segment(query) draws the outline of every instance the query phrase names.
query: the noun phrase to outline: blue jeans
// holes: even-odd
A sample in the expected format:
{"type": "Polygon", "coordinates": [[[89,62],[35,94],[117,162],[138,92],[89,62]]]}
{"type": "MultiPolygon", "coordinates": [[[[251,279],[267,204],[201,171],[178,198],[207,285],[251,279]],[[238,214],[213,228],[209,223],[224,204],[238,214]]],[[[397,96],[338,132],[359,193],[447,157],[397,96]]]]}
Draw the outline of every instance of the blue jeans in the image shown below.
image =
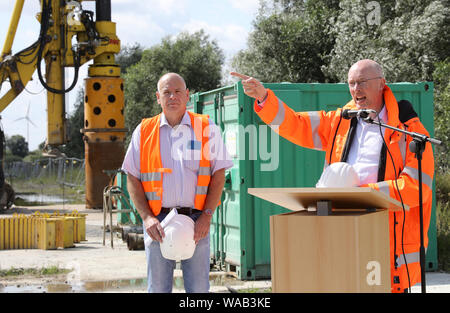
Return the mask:
{"type": "MultiPolygon", "coordinates": [[[[184,286],[187,293],[205,293],[209,292],[210,251],[210,237],[208,233],[208,236],[199,241],[197,245],[193,256],[189,259],[181,261],[181,267],[183,275],[184,286]]],[[[156,241],[152,241],[150,247],[145,247],[147,262],[147,271],[148,293],[171,293],[173,285],[173,273],[176,265],[176,261],[166,259],[162,256],[160,248],[160,243],[156,241]]],[[[190,216],[195,222],[201,213],[197,213],[190,216]]],[[[167,214],[161,214],[156,217],[161,222],[167,214]]],[[[144,240],[149,236],[144,228],[144,240]]]]}

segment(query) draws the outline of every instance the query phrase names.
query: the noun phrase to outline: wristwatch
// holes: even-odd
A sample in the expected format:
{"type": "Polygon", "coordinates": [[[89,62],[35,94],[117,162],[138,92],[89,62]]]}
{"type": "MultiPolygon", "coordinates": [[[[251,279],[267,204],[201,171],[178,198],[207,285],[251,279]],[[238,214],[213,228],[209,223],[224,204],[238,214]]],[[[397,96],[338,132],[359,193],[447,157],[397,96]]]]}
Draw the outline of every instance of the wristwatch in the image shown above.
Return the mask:
{"type": "Polygon", "coordinates": [[[214,212],[214,211],[210,209],[207,209],[203,211],[205,214],[209,216],[213,216],[214,212]]]}

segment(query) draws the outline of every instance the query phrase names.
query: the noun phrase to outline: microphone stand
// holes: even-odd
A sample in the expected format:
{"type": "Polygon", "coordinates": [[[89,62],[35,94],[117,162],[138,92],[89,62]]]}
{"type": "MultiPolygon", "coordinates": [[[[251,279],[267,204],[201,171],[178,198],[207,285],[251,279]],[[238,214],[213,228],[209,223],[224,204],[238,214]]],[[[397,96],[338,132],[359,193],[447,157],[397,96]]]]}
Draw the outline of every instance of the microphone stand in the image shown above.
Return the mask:
{"type": "Polygon", "coordinates": [[[425,255],[423,223],[423,212],[422,169],[422,154],[425,149],[426,141],[436,145],[440,145],[443,143],[441,141],[416,132],[411,132],[388,125],[382,123],[374,120],[368,114],[361,114],[360,117],[364,120],[369,123],[378,125],[407,135],[413,138],[409,146],[410,151],[415,154],[415,157],[418,161],[419,187],[419,198],[420,232],[420,257],[421,279],[421,289],[422,293],[426,293],[425,268],[425,255]]]}

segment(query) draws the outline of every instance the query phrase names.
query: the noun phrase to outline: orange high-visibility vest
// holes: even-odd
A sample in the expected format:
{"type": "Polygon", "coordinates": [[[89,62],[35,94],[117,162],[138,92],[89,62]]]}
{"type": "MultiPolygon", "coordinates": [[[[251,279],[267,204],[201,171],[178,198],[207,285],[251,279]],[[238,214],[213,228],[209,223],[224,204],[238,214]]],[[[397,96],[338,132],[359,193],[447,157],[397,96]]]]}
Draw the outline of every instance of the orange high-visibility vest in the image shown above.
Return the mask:
{"type": "MultiPolygon", "coordinates": [[[[377,183],[367,184],[371,187],[385,193],[391,197],[400,201],[395,182],[395,173],[398,175],[397,183],[403,202],[410,207],[404,216],[403,212],[389,212],[391,279],[391,291],[396,292],[403,292],[408,286],[408,278],[405,264],[407,263],[411,287],[420,281],[420,266],[419,251],[420,244],[419,221],[418,162],[408,148],[412,138],[385,128],[384,138],[393,159],[394,165],[384,144],[381,150],[377,183]],[[402,232],[403,220],[405,224],[402,239],[402,232]]],[[[357,119],[347,120],[341,117],[343,109],[357,110],[354,101],[350,101],[347,105],[334,111],[295,112],[274,95],[272,91],[268,89],[268,97],[262,109],[255,101],[255,110],[264,122],[270,126],[281,136],[298,145],[317,150],[326,151],[326,166],[335,162],[346,162],[356,128],[357,119]]],[[[427,135],[428,133],[422,124],[408,101],[397,102],[390,88],[386,86],[384,92],[384,97],[388,118],[388,125],[427,135]]],[[[431,214],[432,200],[432,189],[434,169],[434,160],[431,144],[427,143],[423,155],[422,168],[423,180],[424,244],[428,245],[428,231],[431,214]]]]}
{"type": "MultiPolygon", "coordinates": [[[[163,168],[162,163],[160,149],[160,123],[161,113],[157,116],[143,120],[141,124],[140,159],[141,164],[140,175],[140,179],[149,205],[152,211],[155,216],[159,215],[162,207],[163,185],[163,179],[164,175],[172,173],[172,169],[163,168]]],[[[194,207],[199,210],[203,210],[211,177],[211,166],[209,154],[209,145],[208,141],[209,137],[208,131],[209,121],[209,116],[188,112],[197,142],[201,142],[201,156],[197,183],[194,203],[194,207]]]]}

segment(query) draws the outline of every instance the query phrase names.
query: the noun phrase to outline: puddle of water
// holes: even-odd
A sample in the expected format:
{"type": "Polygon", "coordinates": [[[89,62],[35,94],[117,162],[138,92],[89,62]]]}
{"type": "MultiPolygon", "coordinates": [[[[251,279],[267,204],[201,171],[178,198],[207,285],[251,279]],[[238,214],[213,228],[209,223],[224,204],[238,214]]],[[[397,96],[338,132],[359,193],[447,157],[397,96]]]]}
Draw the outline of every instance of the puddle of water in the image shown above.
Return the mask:
{"type": "Polygon", "coordinates": [[[147,283],[147,279],[134,279],[132,280],[123,280],[101,281],[85,282],[82,287],[82,292],[89,292],[108,291],[112,291],[120,289],[134,289],[139,288],[146,289],[147,283]]]}
{"type": "MultiPolygon", "coordinates": [[[[24,285],[0,286],[0,293],[61,293],[84,292],[101,292],[136,289],[145,290],[147,289],[147,279],[131,279],[129,280],[126,279],[122,280],[100,281],[94,281],[84,282],[78,285],[74,284],[74,285],[62,283],[58,284],[34,285],[24,285]]],[[[242,285],[245,283],[229,275],[211,275],[210,280],[210,286],[242,285]]],[[[184,282],[182,277],[174,277],[173,287],[177,289],[184,289],[184,282]]]]}
{"type": "Polygon", "coordinates": [[[33,194],[17,194],[16,197],[16,201],[20,200],[27,203],[35,203],[40,204],[55,203],[59,203],[68,202],[68,199],[64,199],[61,197],[57,195],[34,194],[33,194]]]}
{"type": "Polygon", "coordinates": [[[98,281],[86,282],[79,284],[69,284],[61,283],[57,284],[35,285],[16,285],[0,287],[0,293],[61,293],[84,292],[91,292],[114,291],[119,289],[123,290],[126,289],[139,288],[146,289],[146,279],[135,279],[133,280],[98,281]]]}

